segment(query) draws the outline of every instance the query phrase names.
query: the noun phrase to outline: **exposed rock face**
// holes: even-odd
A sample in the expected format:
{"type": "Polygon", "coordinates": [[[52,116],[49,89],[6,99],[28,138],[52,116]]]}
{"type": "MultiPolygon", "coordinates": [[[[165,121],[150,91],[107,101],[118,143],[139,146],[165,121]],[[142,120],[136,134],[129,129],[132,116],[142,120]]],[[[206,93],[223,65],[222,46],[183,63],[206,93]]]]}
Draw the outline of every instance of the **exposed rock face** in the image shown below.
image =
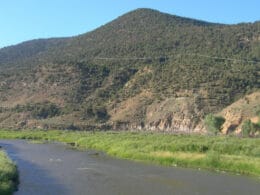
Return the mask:
{"type": "Polygon", "coordinates": [[[149,104],[145,104],[147,100],[152,98],[150,93],[141,93],[143,94],[130,99],[135,102],[127,100],[114,109],[114,112],[111,118],[111,125],[113,129],[130,130],[143,130],[152,131],[175,132],[189,133],[192,132],[201,132],[205,131],[205,130],[201,122],[204,116],[204,112],[200,108],[200,107],[196,101],[196,98],[192,97],[180,97],[168,98],[162,101],[158,102],[154,102],[149,104]],[[136,110],[140,109],[140,107],[144,108],[143,113],[137,114],[136,110]]]}
{"type": "Polygon", "coordinates": [[[182,132],[188,133],[193,132],[203,131],[203,127],[199,124],[200,120],[203,116],[203,112],[199,110],[195,102],[194,103],[194,98],[188,97],[183,97],[181,98],[169,98],[162,102],[152,104],[147,108],[145,129],[156,131],[182,132]]]}
{"type": "Polygon", "coordinates": [[[242,121],[242,116],[241,112],[235,113],[229,110],[228,109],[224,115],[225,120],[226,119],[225,123],[223,125],[222,133],[225,134],[227,134],[235,131],[240,125],[242,121]]]}
{"type": "Polygon", "coordinates": [[[246,120],[251,120],[251,122],[256,123],[258,122],[259,118],[260,117],[256,117],[256,112],[260,110],[260,92],[256,92],[249,95],[248,95],[232,104],[223,110],[220,114],[224,117],[226,121],[223,125],[222,132],[223,134],[227,134],[233,132],[238,133],[241,131],[242,123],[246,120]]]}

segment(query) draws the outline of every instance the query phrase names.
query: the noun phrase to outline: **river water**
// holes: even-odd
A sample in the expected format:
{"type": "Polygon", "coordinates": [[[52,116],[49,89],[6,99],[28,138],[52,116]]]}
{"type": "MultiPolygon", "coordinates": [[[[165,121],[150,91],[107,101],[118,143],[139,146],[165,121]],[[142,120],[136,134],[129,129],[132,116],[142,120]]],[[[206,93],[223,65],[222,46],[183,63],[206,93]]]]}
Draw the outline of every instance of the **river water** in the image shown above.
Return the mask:
{"type": "Polygon", "coordinates": [[[178,195],[193,194],[204,194],[217,195],[221,194],[248,195],[260,194],[260,179],[234,175],[189,169],[165,167],[150,165],[123,160],[114,159],[104,154],[93,151],[79,151],[71,148],[64,144],[59,143],[35,144],[20,140],[0,140],[0,144],[8,153],[12,159],[16,161],[19,169],[20,177],[20,181],[19,190],[14,194],[19,195],[97,195],[141,195],[145,194],[152,195],[174,194],[178,195]]]}

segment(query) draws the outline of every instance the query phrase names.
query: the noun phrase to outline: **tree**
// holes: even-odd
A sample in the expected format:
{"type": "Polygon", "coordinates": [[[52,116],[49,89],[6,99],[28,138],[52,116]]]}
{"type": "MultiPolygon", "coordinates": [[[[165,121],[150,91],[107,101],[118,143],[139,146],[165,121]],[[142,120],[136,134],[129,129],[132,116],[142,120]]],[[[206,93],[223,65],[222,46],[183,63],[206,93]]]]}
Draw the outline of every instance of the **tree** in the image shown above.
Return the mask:
{"type": "Polygon", "coordinates": [[[214,115],[210,113],[211,114],[206,115],[204,122],[205,125],[207,130],[209,133],[213,133],[215,135],[220,131],[221,127],[225,121],[225,119],[223,117],[219,116],[214,116],[214,115]]]}
{"type": "Polygon", "coordinates": [[[101,106],[97,106],[99,107],[95,107],[93,110],[95,115],[96,120],[104,121],[108,119],[109,117],[109,116],[105,107],[101,106]]]}

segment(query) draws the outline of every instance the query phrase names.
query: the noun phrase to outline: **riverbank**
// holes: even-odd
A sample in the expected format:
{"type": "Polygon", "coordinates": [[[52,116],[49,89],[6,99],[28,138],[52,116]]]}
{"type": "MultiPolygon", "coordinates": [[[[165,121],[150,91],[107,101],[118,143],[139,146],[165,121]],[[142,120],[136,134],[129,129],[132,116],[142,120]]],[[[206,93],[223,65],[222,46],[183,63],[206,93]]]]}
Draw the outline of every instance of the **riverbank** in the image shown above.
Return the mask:
{"type": "Polygon", "coordinates": [[[90,132],[68,131],[55,131],[57,130],[48,131],[32,130],[20,131],[0,130],[0,139],[25,139],[62,142],[70,144],[80,149],[91,149],[103,151],[112,156],[120,158],[144,162],[169,166],[174,166],[187,167],[219,171],[226,171],[234,173],[247,175],[260,176],[260,139],[240,138],[236,137],[218,136],[184,135],[163,134],[155,133],[109,132],[90,132]]]}
{"type": "Polygon", "coordinates": [[[18,182],[18,172],[17,168],[15,164],[7,155],[4,151],[0,150],[0,194],[6,194],[4,195],[12,194],[16,189],[18,182]]]}

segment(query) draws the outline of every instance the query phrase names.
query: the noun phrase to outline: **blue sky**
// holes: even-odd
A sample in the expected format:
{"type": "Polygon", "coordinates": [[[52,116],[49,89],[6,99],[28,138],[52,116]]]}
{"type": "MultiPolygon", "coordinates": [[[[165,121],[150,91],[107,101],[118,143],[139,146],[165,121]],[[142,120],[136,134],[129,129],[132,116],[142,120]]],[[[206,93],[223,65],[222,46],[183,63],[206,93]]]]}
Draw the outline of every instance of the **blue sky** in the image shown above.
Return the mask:
{"type": "Polygon", "coordinates": [[[0,48],[10,45],[16,44],[23,41],[39,38],[58,37],[71,36],[81,34],[92,30],[110,21],[127,12],[137,8],[151,8],[172,14],[214,22],[232,24],[242,22],[253,22],[260,19],[260,0],[0,0],[0,48]]]}

